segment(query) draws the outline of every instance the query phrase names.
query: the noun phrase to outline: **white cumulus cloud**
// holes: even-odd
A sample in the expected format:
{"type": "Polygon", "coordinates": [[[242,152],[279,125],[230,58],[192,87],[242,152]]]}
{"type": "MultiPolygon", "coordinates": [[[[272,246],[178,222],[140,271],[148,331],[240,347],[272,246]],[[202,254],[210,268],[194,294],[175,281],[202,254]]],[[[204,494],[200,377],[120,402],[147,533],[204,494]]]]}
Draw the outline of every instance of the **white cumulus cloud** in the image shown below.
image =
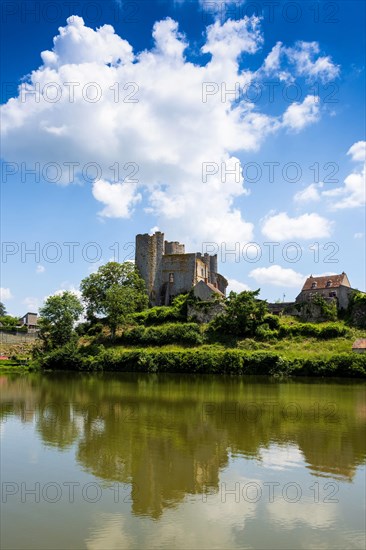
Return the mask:
{"type": "Polygon", "coordinates": [[[245,283],[238,281],[235,279],[228,279],[228,285],[227,294],[232,291],[238,293],[250,290],[250,287],[245,283]]]}
{"type": "Polygon", "coordinates": [[[104,180],[98,180],[93,183],[93,187],[92,191],[95,198],[106,205],[103,210],[98,213],[102,216],[113,218],[129,218],[133,211],[133,205],[134,205],[141,201],[141,194],[137,192],[137,187],[136,183],[127,181],[123,183],[110,183],[104,180]]]}
{"type": "Polygon", "coordinates": [[[273,265],[269,267],[255,268],[249,273],[249,277],[253,278],[258,284],[267,284],[284,287],[294,287],[301,288],[305,279],[304,275],[303,275],[290,268],[284,268],[279,265],[273,265]]]}
{"type": "MultiPolygon", "coordinates": [[[[290,105],[284,113],[274,116],[260,112],[260,107],[243,99],[238,102],[232,94],[222,97],[221,82],[229,91],[250,82],[258,72],[240,68],[239,61],[259,51],[264,41],[259,17],[245,17],[239,20],[216,21],[206,28],[206,37],[201,53],[211,55],[203,66],[186,60],[185,52],[190,45],[175,21],[169,18],[155,23],[152,31],[153,43],[151,49],[136,53],[128,42],[116,34],[111,25],[104,25],[95,30],[86,26],[81,16],[71,16],[54,39],[52,49],[42,51],[42,63],[19,88],[19,96],[11,99],[2,107],[2,152],[5,160],[23,162],[31,167],[38,161],[42,168],[51,161],[58,166],[53,181],[63,184],[85,180],[92,186],[93,197],[104,205],[98,215],[108,218],[128,218],[140,206],[155,217],[156,224],[187,242],[198,240],[249,241],[253,238],[253,224],[245,218],[234,202],[247,194],[242,176],[222,173],[240,162],[235,153],[257,151],[267,136],[286,128],[298,131],[319,119],[319,107],[314,97],[306,96],[303,102],[290,105]],[[207,161],[220,168],[205,179],[202,174],[203,166],[207,161]],[[205,98],[202,92],[208,84],[213,92],[205,98]]],[[[275,66],[277,52],[273,51],[272,58],[267,58],[267,66],[275,66]]]]}
{"type": "Polygon", "coordinates": [[[291,218],[285,211],[278,214],[271,215],[264,220],[262,227],[262,233],[268,238],[275,241],[279,241],[287,239],[303,239],[324,238],[330,236],[332,227],[332,222],[325,218],[315,213],[307,213],[297,217],[291,218]]]}
{"type": "Polygon", "coordinates": [[[339,187],[322,193],[325,197],[330,198],[330,206],[333,210],[337,210],[349,208],[364,207],[366,203],[366,176],[365,172],[366,164],[366,141],[359,141],[351,146],[347,153],[356,164],[354,171],[345,178],[343,187],[339,187]]]}
{"type": "Polygon", "coordinates": [[[296,72],[299,76],[303,76],[309,80],[319,80],[324,83],[331,81],[338,77],[340,72],[340,67],[334,64],[332,60],[329,56],[318,56],[320,49],[319,43],[314,41],[313,42],[297,41],[293,47],[283,49],[290,63],[291,63],[295,66],[296,72]]]}
{"type": "Polygon", "coordinates": [[[12,294],[9,288],[0,287],[0,301],[5,301],[10,299],[13,298],[12,294]]]}
{"type": "Polygon", "coordinates": [[[283,125],[295,131],[300,131],[305,127],[319,120],[320,116],[319,102],[316,96],[307,95],[302,103],[298,102],[291,103],[287,109],[283,116],[283,125]]]}
{"type": "Polygon", "coordinates": [[[321,196],[320,191],[319,193],[319,188],[322,187],[322,183],[318,184],[313,183],[305,188],[297,192],[294,196],[294,201],[298,203],[316,202],[320,200],[321,196]]]}
{"type": "Polygon", "coordinates": [[[334,64],[330,56],[320,56],[320,44],[316,41],[310,42],[302,41],[298,41],[291,47],[284,46],[282,42],[277,42],[268,55],[261,70],[268,75],[275,76],[281,80],[292,82],[295,77],[303,77],[309,82],[320,81],[324,84],[337,78],[340,73],[340,69],[339,65],[334,64]]]}
{"type": "Polygon", "coordinates": [[[32,312],[37,312],[40,306],[40,302],[39,298],[29,296],[24,299],[22,303],[26,306],[27,311],[32,312]]]}

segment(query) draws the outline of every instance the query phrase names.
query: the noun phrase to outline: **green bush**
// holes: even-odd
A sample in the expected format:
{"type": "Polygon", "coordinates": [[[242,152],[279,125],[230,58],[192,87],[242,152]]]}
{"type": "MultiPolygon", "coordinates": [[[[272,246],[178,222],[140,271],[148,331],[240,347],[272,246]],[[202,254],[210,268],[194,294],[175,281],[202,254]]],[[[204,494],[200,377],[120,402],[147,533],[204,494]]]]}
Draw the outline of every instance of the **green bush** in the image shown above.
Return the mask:
{"type": "Polygon", "coordinates": [[[325,339],[329,339],[339,337],[343,337],[348,335],[349,331],[346,327],[336,323],[332,324],[330,324],[322,327],[319,334],[319,338],[325,339]]]}
{"type": "Polygon", "coordinates": [[[327,300],[320,294],[315,294],[310,301],[320,307],[321,312],[323,319],[334,321],[337,319],[337,307],[336,300],[327,300]]]}
{"type": "Polygon", "coordinates": [[[163,324],[169,322],[178,322],[184,320],[184,318],[180,311],[175,308],[171,306],[157,306],[141,312],[133,314],[131,318],[138,323],[148,326],[153,325],[158,325],[163,324]]]}
{"type": "Polygon", "coordinates": [[[155,345],[159,346],[174,343],[178,343],[192,345],[197,345],[202,344],[202,338],[199,326],[195,323],[172,323],[159,326],[149,327],[138,326],[125,331],[118,341],[130,345],[143,345],[141,346],[155,345]]]}
{"type": "Polygon", "coordinates": [[[89,329],[87,330],[87,334],[90,336],[94,336],[98,335],[102,333],[104,327],[103,323],[99,322],[91,325],[89,329]]]}
{"type": "Polygon", "coordinates": [[[238,375],[247,374],[263,375],[332,376],[366,378],[366,356],[352,353],[345,353],[337,354],[330,358],[325,357],[286,359],[275,353],[268,351],[250,351],[238,349],[225,350],[212,348],[173,350],[157,349],[136,349],[120,351],[113,349],[104,349],[103,346],[77,349],[69,344],[42,357],[41,366],[46,369],[61,370],[97,370],[128,372],[156,372],[236,374],[238,375]]]}
{"type": "Polygon", "coordinates": [[[271,330],[275,330],[279,329],[280,325],[280,321],[279,316],[271,314],[268,314],[264,316],[264,323],[268,325],[271,330]]]}
{"type": "Polygon", "coordinates": [[[278,338],[279,333],[278,330],[271,330],[269,324],[265,323],[257,328],[256,331],[255,336],[257,339],[265,341],[266,340],[272,340],[276,338],[278,338]]]}
{"type": "Polygon", "coordinates": [[[278,333],[280,337],[296,336],[300,336],[313,337],[321,339],[328,339],[345,336],[349,334],[349,330],[344,326],[339,323],[328,324],[323,326],[311,323],[299,323],[291,325],[281,325],[278,333]]]}
{"type": "Polygon", "coordinates": [[[48,353],[37,356],[37,362],[39,366],[46,370],[71,370],[69,371],[79,370],[82,366],[82,357],[80,351],[74,344],[69,343],[48,353]]]}

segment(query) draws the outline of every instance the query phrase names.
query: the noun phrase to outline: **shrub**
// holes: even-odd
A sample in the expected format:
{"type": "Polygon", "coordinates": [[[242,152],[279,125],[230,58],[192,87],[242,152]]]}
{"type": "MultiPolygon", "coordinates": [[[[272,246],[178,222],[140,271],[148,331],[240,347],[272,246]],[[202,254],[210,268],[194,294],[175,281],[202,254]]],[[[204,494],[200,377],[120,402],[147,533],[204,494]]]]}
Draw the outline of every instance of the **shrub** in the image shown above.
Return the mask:
{"type": "Polygon", "coordinates": [[[279,337],[296,336],[302,336],[313,337],[321,339],[328,339],[345,336],[350,332],[346,327],[339,323],[335,323],[322,326],[310,323],[299,323],[292,325],[284,325],[280,326],[279,333],[279,337]]]}
{"type": "Polygon", "coordinates": [[[262,340],[271,340],[277,338],[279,334],[278,330],[271,330],[269,325],[266,323],[257,328],[256,331],[255,335],[257,339],[262,340]]]}
{"type": "Polygon", "coordinates": [[[326,339],[341,337],[347,336],[349,334],[349,330],[346,327],[336,323],[332,324],[331,324],[321,327],[320,326],[319,338],[326,339]]]}
{"type": "Polygon", "coordinates": [[[334,321],[337,319],[337,307],[336,300],[327,300],[320,294],[316,294],[312,297],[311,302],[319,306],[321,311],[322,317],[327,320],[334,321]]]}
{"type": "Polygon", "coordinates": [[[280,320],[278,316],[270,314],[268,314],[264,316],[264,323],[268,324],[268,325],[271,330],[275,330],[279,329],[280,325],[280,320]]]}
{"type": "Polygon", "coordinates": [[[131,318],[140,324],[143,324],[147,326],[152,325],[158,325],[169,322],[178,322],[184,320],[184,318],[179,310],[171,306],[156,306],[145,311],[138,313],[132,315],[131,318]]]}
{"type": "Polygon", "coordinates": [[[39,355],[37,359],[38,365],[44,369],[49,370],[79,370],[82,366],[82,361],[80,352],[73,343],[69,343],[48,353],[39,355]]]}
{"type": "Polygon", "coordinates": [[[337,354],[330,358],[325,357],[285,359],[277,353],[262,351],[249,351],[238,349],[223,350],[215,348],[207,348],[178,350],[138,349],[119,351],[115,349],[105,349],[101,346],[95,349],[83,348],[79,350],[69,344],[42,357],[42,367],[47,369],[62,370],[99,370],[129,372],[165,372],[230,374],[281,375],[320,376],[366,377],[366,356],[349,353],[337,354]]]}
{"type": "Polygon", "coordinates": [[[131,345],[140,345],[144,346],[151,345],[157,345],[159,346],[174,343],[178,343],[192,345],[202,344],[202,338],[199,327],[196,323],[171,323],[160,326],[148,327],[137,326],[124,332],[119,341],[131,345]]]}

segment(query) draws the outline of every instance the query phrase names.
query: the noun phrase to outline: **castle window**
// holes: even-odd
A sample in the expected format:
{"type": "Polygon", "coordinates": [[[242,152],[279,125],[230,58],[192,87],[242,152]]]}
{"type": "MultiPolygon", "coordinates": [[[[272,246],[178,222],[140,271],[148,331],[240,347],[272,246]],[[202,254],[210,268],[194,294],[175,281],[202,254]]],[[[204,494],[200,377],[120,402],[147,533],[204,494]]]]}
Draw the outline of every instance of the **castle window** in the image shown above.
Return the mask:
{"type": "Polygon", "coordinates": [[[313,282],[311,286],[312,289],[315,289],[317,287],[317,283],[315,282],[313,282]]]}
{"type": "Polygon", "coordinates": [[[336,297],[336,292],[334,291],[330,292],[329,293],[329,297],[336,297]]]}
{"type": "Polygon", "coordinates": [[[169,273],[169,283],[174,283],[174,273],[169,273]]]}
{"type": "Polygon", "coordinates": [[[201,275],[203,278],[204,274],[204,270],[205,269],[201,268],[201,275]]]}

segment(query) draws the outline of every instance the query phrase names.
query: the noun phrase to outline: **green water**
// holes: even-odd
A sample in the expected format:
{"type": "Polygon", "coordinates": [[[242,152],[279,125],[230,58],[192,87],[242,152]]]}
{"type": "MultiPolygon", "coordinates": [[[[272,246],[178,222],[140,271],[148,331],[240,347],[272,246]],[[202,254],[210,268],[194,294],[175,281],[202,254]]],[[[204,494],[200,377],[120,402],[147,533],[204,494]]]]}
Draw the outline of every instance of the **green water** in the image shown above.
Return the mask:
{"type": "Polygon", "coordinates": [[[1,548],[36,549],[196,548],[365,549],[365,493],[366,421],[365,384],[360,382],[307,380],[287,381],[249,377],[108,374],[94,375],[54,374],[48,375],[1,375],[1,471],[2,487],[1,548]]]}

